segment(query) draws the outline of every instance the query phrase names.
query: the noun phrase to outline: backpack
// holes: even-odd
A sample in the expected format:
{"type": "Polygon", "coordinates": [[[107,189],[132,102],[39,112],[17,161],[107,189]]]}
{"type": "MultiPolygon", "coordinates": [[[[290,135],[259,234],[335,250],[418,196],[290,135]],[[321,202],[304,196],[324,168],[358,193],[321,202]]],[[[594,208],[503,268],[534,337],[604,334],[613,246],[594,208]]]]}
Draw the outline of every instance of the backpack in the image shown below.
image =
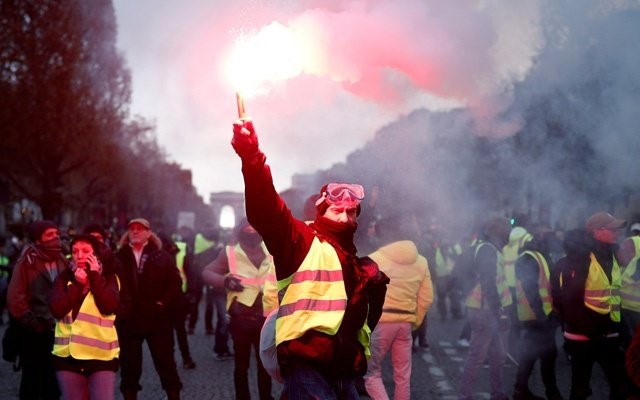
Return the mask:
{"type": "Polygon", "coordinates": [[[453,268],[451,275],[454,279],[455,285],[461,292],[463,301],[470,293],[479,281],[479,275],[475,263],[476,253],[482,242],[477,242],[466,247],[458,257],[453,268]]]}

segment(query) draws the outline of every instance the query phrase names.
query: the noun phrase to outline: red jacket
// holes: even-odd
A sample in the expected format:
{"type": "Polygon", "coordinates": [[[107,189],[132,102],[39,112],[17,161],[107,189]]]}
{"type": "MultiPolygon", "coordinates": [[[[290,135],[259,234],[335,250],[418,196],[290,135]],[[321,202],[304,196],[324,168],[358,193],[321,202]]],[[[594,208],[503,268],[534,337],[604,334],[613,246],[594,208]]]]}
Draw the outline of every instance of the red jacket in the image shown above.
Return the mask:
{"type": "Polygon", "coordinates": [[[352,242],[339,241],[317,221],[309,225],[293,217],[286,205],[274,188],[270,169],[266,164],[265,154],[259,153],[250,159],[243,161],[243,172],[245,183],[246,209],[249,222],[261,235],[275,263],[277,280],[282,280],[296,272],[307,254],[315,237],[332,244],[341,261],[348,301],[343,321],[336,335],[332,336],[315,331],[308,331],[300,338],[282,343],[278,347],[278,360],[285,375],[287,370],[301,364],[316,367],[324,373],[337,377],[349,377],[362,376],[366,371],[366,361],[364,349],[357,339],[357,333],[366,321],[372,331],[379,320],[385,295],[388,279],[370,258],[358,258],[352,242]]]}

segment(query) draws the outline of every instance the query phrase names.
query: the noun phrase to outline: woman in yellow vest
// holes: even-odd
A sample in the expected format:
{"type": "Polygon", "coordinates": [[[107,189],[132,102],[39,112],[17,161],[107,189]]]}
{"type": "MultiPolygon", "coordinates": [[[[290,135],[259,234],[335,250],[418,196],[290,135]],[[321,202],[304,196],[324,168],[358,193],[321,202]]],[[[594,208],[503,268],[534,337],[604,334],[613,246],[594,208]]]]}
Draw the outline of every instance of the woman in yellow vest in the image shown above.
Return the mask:
{"type": "Polygon", "coordinates": [[[119,281],[115,270],[106,270],[96,255],[97,243],[91,235],[80,235],[73,238],[71,243],[72,259],[70,267],[57,277],[50,295],[50,307],[53,315],[57,320],[55,330],[55,340],[53,349],[54,367],[63,398],[69,400],[82,399],[101,400],[114,399],[116,375],[118,369],[119,343],[114,323],[115,315],[120,303],[119,281]]]}

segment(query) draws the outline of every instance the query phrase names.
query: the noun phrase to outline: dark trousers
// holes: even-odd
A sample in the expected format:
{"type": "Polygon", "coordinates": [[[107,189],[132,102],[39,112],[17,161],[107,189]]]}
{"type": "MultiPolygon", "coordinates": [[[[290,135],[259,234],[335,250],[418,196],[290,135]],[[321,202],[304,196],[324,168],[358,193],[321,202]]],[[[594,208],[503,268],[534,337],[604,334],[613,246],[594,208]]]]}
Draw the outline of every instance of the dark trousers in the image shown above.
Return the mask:
{"type": "Polygon", "coordinates": [[[217,292],[211,289],[211,294],[208,293],[207,296],[211,296],[212,301],[215,305],[216,315],[216,328],[215,335],[214,352],[217,354],[229,353],[228,341],[229,337],[229,323],[227,319],[226,300],[226,293],[217,292]]]}
{"type": "Polygon", "coordinates": [[[250,393],[248,383],[248,373],[252,348],[255,355],[257,368],[257,377],[259,396],[261,400],[272,400],[271,392],[272,384],[271,377],[264,368],[260,359],[259,351],[260,345],[260,332],[265,319],[264,317],[244,316],[232,316],[230,323],[230,330],[233,341],[234,351],[234,372],[235,396],[236,400],[246,400],[250,399],[250,393]]]}
{"type": "Polygon", "coordinates": [[[199,305],[201,301],[202,297],[203,289],[203,285],[199,285],[199,287],[190,288],[189,293],[191,297],[190,299],[188,317],[188,325],[190,330],[193,331],[197,323],[199,315],[199,305]]]}
{"type": "Polygon", "coordinates": [[[54,338],[54,332],[49,332],[37,333],[24,330],[22,333],[22,344],[20,354],[20,360],[22,367],[22,372],[20,384],[19,395],[20,400],[40,400],[59,399],[60,393],[52,363],[52,357],[51,352],[53,348],[54,338]]]}
{"type": "Polygon", "coordinates": [[[521,328],[520,350],[518,354],[518,368],[516,376],[515,389],[522,392],[528,392],[528,381],[533,370],[536,360],[540,359],[540,368],[542,380],[548,397],[559,392],[556,379],[555,370],[555,363],[557,355],[557,349],[555,339],[556,326],[544,326],[546,327],[534,328],[525,327],[521,328]]]}
{"type": "Polygon", "coordinates": [[[571,369],[572,373],[571,382],[571,390],[570,399],[575,400],[580,400],[585,399],[591,394],[590,385],[591,374],[594,363],[599,363],[604,372],[610,388],[610,400],[626,399],[626,395],[629,391],[629,383],[627,379],[624,364],[624,356],[619,338],[609,338],[597,340],[579,341],[565,339],[565,349],[571,356],[571,369]]]}
{"type": "Polygon", "coordinates": [[[185,325],[186,314],[181,311],[176,311],[173,317],[174,328],[177,342],[178,346],[183,362],[187,362],[192,360],[191,358],[189,344],[186,330],[185,325]]]}
{"type": "Polygon", "coordinates": [[[427,318],[426,315],[418,329],[412,331],[412,340],[414,343],[417,337],[418,341],[418,342],[420,346],[424,346],[428,344],[427,337],[427,318]]]}
{"type": "Polygon", "coordinates": [[[137,392],[143,388],[139,383],[142,372],[143,351],[142,348],[143,343],[146,339],[154,365],[155,369],[159,376],[162,387],[165,391],[179,391],[182,387],[174,358],[174,344],[173,329],[158,333],[133,335],[129,334],[125,335],[120,335],[119,340],[120,346],[121,384],[120,388],[122,392],[137,392]]]}
{"type": "Polygon", "coordinates": [[[453,277],[449,276],[444,276],[435,278],[436,299],[436,303],[439,315],[444,320],[447,316],[447,298],[449,302],[449,310],[452,316],[457,319],[462,318],[461,295],[453,277]]]}

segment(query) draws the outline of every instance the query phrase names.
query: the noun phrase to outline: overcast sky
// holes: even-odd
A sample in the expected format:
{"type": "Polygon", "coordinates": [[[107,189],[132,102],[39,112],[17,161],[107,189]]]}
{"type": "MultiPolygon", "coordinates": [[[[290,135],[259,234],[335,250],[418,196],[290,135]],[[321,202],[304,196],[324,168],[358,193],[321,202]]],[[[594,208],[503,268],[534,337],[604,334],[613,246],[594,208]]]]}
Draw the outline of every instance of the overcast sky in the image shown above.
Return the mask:
{"type": "MultiPolygon", "coordinates": [[[[222,70],[239,38],[264,37],[267,30],[277,28],[295,38],[305,53],[288,79],[270,83],[262,92],[246,100],[247,112],[254,119],[262,147],[271,165],[277,190],[284,190],[290,186],[292,174],[312,172],[345,160],[346,155],[372,138],[376,130],[419,107],[434,109],[467,107],[473,111],[478,134],[505,136],[518,131],[520,122],[517,115],[507,119],[500,115],[511,103],[513,85],[525,79],[538,55],[547,44],[544,39],[546,1],[485,0],[481,1],[369,0],[356,1],[324,0],[289,1],[211,0],[114,0],[118,25],[118,45],[124,54],[133,79],[133,113],[155,122],[159,142],[172,160],[193,171],[194,184],[207,202],[211,191],[243,191],[240,163],[230,145],[232,121],[237,117],[234,90],[222,70]]],[[[267,50],[266,54],[257,51],[253,64],[266,68],[276,51],[267,50]]],[[[625,2],[600,3],[602,8],[625,2]]]]}

